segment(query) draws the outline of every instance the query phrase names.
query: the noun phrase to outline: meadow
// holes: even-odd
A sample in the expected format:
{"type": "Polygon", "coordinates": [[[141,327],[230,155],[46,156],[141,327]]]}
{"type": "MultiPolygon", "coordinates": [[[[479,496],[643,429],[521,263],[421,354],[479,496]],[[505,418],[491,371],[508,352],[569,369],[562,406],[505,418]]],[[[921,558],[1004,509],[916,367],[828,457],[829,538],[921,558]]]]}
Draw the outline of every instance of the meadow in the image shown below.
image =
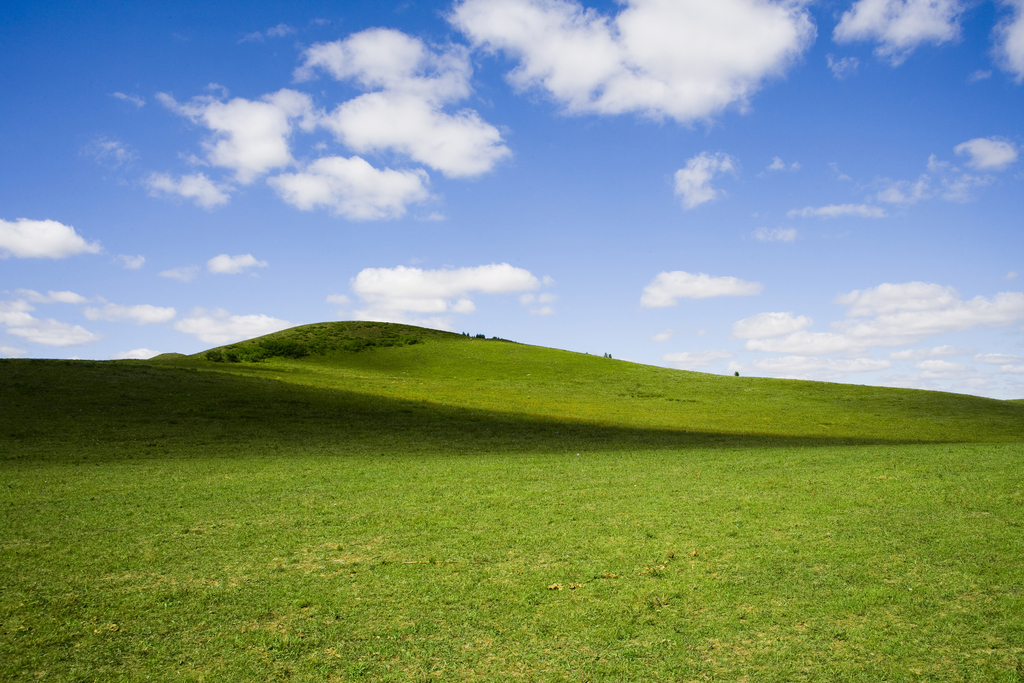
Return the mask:
{"type": "Polygon", "coordinates": [[[147,361],[0,361],[0,675],[3,680],[586,681],[1024,681],[1024,403],[943,393],[713,375],[669,370],[587,355],[394,325],[336,323],[302,327],[190,357],[170,355],[147,361]]]}

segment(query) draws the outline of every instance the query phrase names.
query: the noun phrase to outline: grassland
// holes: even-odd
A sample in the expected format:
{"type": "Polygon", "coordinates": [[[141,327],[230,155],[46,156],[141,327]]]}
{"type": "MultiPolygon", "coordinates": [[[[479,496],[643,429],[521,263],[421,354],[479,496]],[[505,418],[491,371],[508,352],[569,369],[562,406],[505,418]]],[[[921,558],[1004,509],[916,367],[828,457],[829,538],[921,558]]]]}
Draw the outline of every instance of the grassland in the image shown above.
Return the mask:
{"type": "Polygon", "coordinates": [[[168,357],[146,362],[0,361],[0,680],[246,680],[1015,681],[1024,680],[1024,404],[950,394],[684,373],[583,355],[403,327],[341,324],[301,328],[221,350],[220,358],[168,357]]]}

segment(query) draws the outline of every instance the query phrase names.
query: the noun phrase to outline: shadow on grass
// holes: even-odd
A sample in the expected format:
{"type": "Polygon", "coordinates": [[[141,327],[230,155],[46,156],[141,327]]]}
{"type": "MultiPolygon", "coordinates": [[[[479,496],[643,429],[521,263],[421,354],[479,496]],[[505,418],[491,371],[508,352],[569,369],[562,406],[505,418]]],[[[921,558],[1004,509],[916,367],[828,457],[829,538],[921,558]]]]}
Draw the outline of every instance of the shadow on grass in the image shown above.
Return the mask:
{"type": "Polygon", "coordinates": [[[620,426],[471,409],[295,385],[272,380],[131,362],[0,360],[0,442],[3,458],[86,459],[180,456],[221,452],[228,455],[285,453],[297,449],[339,453],[414,453],[429,454],[594,452],[700,448],[779,447],[913,443],[887,439],[738,434],[620,426]]]}

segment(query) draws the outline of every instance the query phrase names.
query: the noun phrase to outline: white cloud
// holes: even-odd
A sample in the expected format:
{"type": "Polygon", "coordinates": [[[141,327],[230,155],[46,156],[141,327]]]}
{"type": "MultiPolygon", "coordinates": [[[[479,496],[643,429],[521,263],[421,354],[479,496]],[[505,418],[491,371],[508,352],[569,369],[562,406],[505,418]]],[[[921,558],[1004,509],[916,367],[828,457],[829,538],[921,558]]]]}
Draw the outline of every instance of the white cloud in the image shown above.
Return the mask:
{"type": "Polygon", "coordinates": [[[146,258],[142,255],[131,256],[122,254],[115,257],[115,260],[121,263],[125,269],[134,270],[140,269],[144,265],[146,258]]]}
{"type": "Polygon", "coordinates": [[[535,302],[545,304],[554,302],[558,299],[556,295],[549,293],[542,293],[538,295],[535,295],[531,293],[520,295],[519,300],[522,305],[529,305],[535,302]]]}
{"type": "Polygon", "coordinates": [[[40,320],[29,313],[35,309],[24,299],[0,303],[0,324],[5,324],[8,333],[21,337],[31,342],[57,347],[78,345],[98,340],[98,336],[79,326],[65,323],[52,319],[40,320]]]}
{"type": "Polygon", "coordinates": [[[921,175],[916,182],[904,181],[892,181],[887,179],[883,181],[888,185],[876,194],[876,199],[882,202],[906,206],[931,197],[930,178],[926,175],[921,175]]]}
{"type": "Polygon", "coordinates": [[[140,348],[125,352],[121,352],[116,354],[111,357],[112,360],[135,359],[144,360],[149,359],[161,353],[147,348],[140,348]]]}
{"type": "Polygon", "coordinates": [[[928,349],[914,349],[890,353],[890,358],[894,360],[919,360],[966,355],[974,353],[973,349],[956,347],[948,345],[936,347],[928,349]]]}
{"type": "Polygon", "coordinates": [[[675,194],[682,197],[684,208],[691,209],[701,204],[715,199],[725,193],[712,187],[710,183],[715,177],[727,172],[734,173],[736,164],[732,158],[725,154],[719,153],[713,155],[707,152],[703,152],[689,160],[684,168],[677,170],[674,177],[675,181],[675,194]]]}
{"type": "Polygon", "coordinates": [[[956,176],[944,178],[942,182],[945,189],[942,195],[943,199],[950,201],[965,202],[969,202],[974,198],[972,192],[975,188],[985,186],[991,184],[995,179],[991,176],[979,176],[963,173],[956,176]]]}
{"type": "Polygon", "coordinates": [[[100,137],[87,144],[80,153],[93,158],[99,165],[111,169],[116,169],[123,165],[129,164],[138,158],[138,154],[122,142],[104,137],[100,137]]]}
{"type": "Polygon", "coordinates": [[[193,280],[198,272],[198,267],[194,266],[187,266],[166,270],[159,273],[161,277],[176,279],[183,282],[189,282],[193,280]]]}
{"type": "Polygon", "coordinates": [[[1018,157],[1017,149],[1012,142],[1003,139],[992,137],[994,138],[976,138],[960,144],[953,149],[956,154],[969,156],[968,166],[980,170],[993,170],[998,171],[1003,170],[1016,161],[1018,157]]]}
{"type": "Polygon", "coordinates": [[[781,228],[769,229],[764,227],[760,227],[754,231],[753,236],[758,240],[764,242],[776,241],[785,242],[793,242],[798,234],[796,228],[781,228]]]}
{"type": "Polygon", "coordinates": [[[242,272],[247,268],[256,267],[264,268],[268,266],[267,261],[259,261],[250,254],[231,256],[227,254],[221,254],[208,260],[207,264],[207,268],[210,273],[223,274],[238,274],[242,272]]]}
{"type": "Polygon", "coordinates": [[[99,336],[79,326],[61,322],[53,319],[39,320],[34,319],[34,324],[23,326],[13,326],[8,328],[9,333],[22,337],[31,342],[51,346],[59,347],[80,345],[98,340],[99,336]]]}
{"type": "Polygon", "coordinates": [[[778,377],[796,379],[819,378],[838,378],[848,373],[877,371],[891,367],[891,362],[866,358],[844,359],[832,359],[809,356],[786,356],[788,357],[760,359],[750,364],[758,370],[778,377]]]}
{"type": "Polygon", "coordinates": [[[143,107],[146,103],[142,97],[134,94],[127,94],[119,92],[113,92],[112,96],[123,101],[129,102],[138,108],[143,107]]]}
{"type": "Polygon", "coordinates": [[[114,322],[129,320],[139,325],[166,322],[174,318],[177,311],[173,308],[158,307],[149,304],[130,306],[117,305],[108,303],[101,308],[85,307],[84,314],[90,320],[104,320],[114,322]]]}
{"type": "Polygon", "coordinates": [[[180,196],[184,198],[193,200],[197,205],[208,210],[220,205],[228,203],[230,199],[229,195],[224,191],[230,188],[216,184],[204,174],[200,173],[182,176],[176,180],[167,174],[153,172],[142,182],[152,197],[167,196],[180,196]]]}
{"type": "Polygon", "coordinates": [[[68,226],[52,220],[35,220],[20,218],[13,222],[0,219],[0,259],[5,259],[12,255],[17,258],[62,258],[83,253],[99,253],[101,248],[98,242],[89,243],[78,234],[72,226],[68,226]]]}
{"type": "Polygon", "coordinates": [[[340,305],[344,305],[349,303],[350,301],[348,297],[344,295],[338,294],[327,295],[325,302],[332,303],[340,305]]]}
{"type": "Polygon", "coordinates": [[[670,340],[675,334],[673,330],[668,329],[656,334],[650,338],[650,341],[657,342],[666,342],[670,340]]]}
{"type": "Polygon", "coordinates": [[[398,218],[405,214],[408,204],[425,201],[431,197],[426,187],[429,180],[425,171],[418,169],[412,171],[378,170],[360,157],[347,158],[334,156],[321,158],[309,164],[302,173],[283,174],[268,180],[286,202],[302,210],[310,210],[320,205],[328,209],[351,220],[374,220],[398,218]]]}
{"type": "Polygon", "coordinates": [[[659,273],[652,282],[645,287],[641,299],[641,306],[648,308],[674,306],[679,298],[692,298],[696,299],[723,296],[743,296],[760,294],[764,287],[759,283],[745,281],[731,276],[719,277],[712,277],[704,273],[694,274],[683,271],[673,271],[659,273]]]}
{"type": "Polygon", "coordinates": [[[901,64],[912,51],[922,43],[941,44],[958,38],[960,33],[959,19],[965,8],[962,0],[857,0],[851,9],[844,13],[833,33],[834,40],[841,42],[876,40],[879,44],[875,51],[877,56],[888,59],[893,66],[901,64]]]}
{"type": "Polygon", "coordinates": [[[213,136],[203,143],[209,164],[234,170],[237,182],[247,185],[270,170],[291,165],[293,161],[288,142],[295,121],[303,129],[309,131],[315,128],[318,118],[309,96],[294,90],[283,89],[275,93],[265,95],[257,101],[235,98],[225,103],[209,95],[197,97],[187,103],[181,104],[164,92],[156,96],[169,109],[213,131],[213,136]]]}
{"type": "Polygon", "coordinates": [[[974,357],[974,361],[987,364],[998,365],[1008,365],[1021,362],[1021,358],[1017,356],[1008,354],[987,353],[989,354],[979,354],[974,357]]]}
{"type": "Polygon", "coordinates": [[[282,37],[296,33],[294,28],[283,23],[276,26],[269,28],[264,32],[258,31],[253,32],[246,35],[238,41],[239,43],[250,42],[263,42],[266,37],[282,37]]]}
{"type": "Polygon", "coordinates": [[[997,27],[995,33],[995,55],[1002,68],[1014,75],[1017,84],[1024,81],[1024,0],[1002,0],[1002,4],[1011,10],[997,27]]]}
{"type": "Polygon", "coordinates": [[[969,83],[973,83],[990,78],[993,74],[991,70],[977,70],[968,77],[967,82],[969,83]]]}
{"type": "Polygon", "coordinates": [[[782,159],[781,157],[775,156],[771,164],[767,168],[767,170],[776,171],[788,170],[793,171],[799,170],[801,167],[797,161],[787,165],[782,159]]]}
{"type": "Polygon", "coordinates": [[[175,323],[174,328],[181,332],[195,336],[204,343],[222,345],[272,333],[293,326],[290,322],[261,314],[255,315],[232,315],[223,309],[207,310],[198,307],[187,317],[175,323]]]}
{"type": "Polygon", "coordinates": [[[989,299],[979,296],[964,302],[953,288],[930,283],[912,282],[900,284],[886,283],[870,289],[854,291],[836,298],[836,303],[848,305],[847,320],[832,324],[832,332],[814,333],[802,330],[777,339],[751,339],[744,344],[748,350],[807,355],[860,352],[868,348],[910,345],[930,336],[979,328],[994,328],[1010,325],[1024,320],[1024,293],[1002,292],[989,299]]]}
{"type": "MultiPolygon", "coordinates": [[[[401,322],[409,319],[407,314],[471,313],[476,305],[467,297],[474,292],[493,294],[512,293],[538,289],[540,281],[527,270],[504,263],[467,268],[430,270],[400,266],[394,268],[365,268],[352,281],[352,288],[368,308],[356,312],[357,316],[364,319],[401,322]]],[[[431,318],[434,323],[445,322],[445,318],[431,318]]]]}
{"type": "Polygon", "coordinates": [[[686,370],[694,370],[698,368],[710,366],[722,360],[728,359],[733,357],[732,353],[727,351],[714,350],[710,351],[701,351],[672,353],[666,354],[662,357],[662,361],[676,368],[686,370]]]}
{"type": "Polygon", "coordinates": [[[808,207],[790,210],[787,214],[788,217],[808,217],[831,218],[848,215],[869,218],[881,218],[886,216],[885,210],[880,207],[863,204],[857,205],[849,204],[831,205],[819,207],[808,207]]]}
{"type": "Polygon", "coordinates": [[[6,345],[0,344],[0,357],[11,358],[23,357],[28,354],[26,350],[6,345]]]}
{"type": "Polygon", "coordinates": [[[569,113],[619,114],[633,112],[655,118],[670,117],[682,122],[709,117],[734,103],[742,109],[767,78],[781,75],[813,41],[816,31],[808,13],[800,3],[774,3],[761,0],[628,0],[616,16],[610,17],[570,0],[465,0],[457,4],[449,19],[478,46],[505,53],[519,62],[508,78],[519,90],[538,88],[548,92],[569,113]]]}
{"type": "Polygon", "coordinates": [[[1004,277],[1004,279],[1009,280],[1013,280],[1017,278],[1018,276],[1018,272],[1016,271],[1009,271],[1004,277]]]}
{"type": "Polygon", "coordinates": [[[917,369],[922,370],[921,377],[928,379],[963,379],[977,377],[978,374],[964,365],[942,360],[925,360],[914,364],[917,369]]]}
{"type": "Polygon", "coordinates": [[[1000,373],[1015,374],[1024,374],[1024,365],[1002,365],[999,370],[1000,373]]]}
{"type": "Polygon", "coordinates": [[[842,334],[813,332],[801,330],[781,338],[765,339],[750,339],[745,344],[746,350],[779,353],[797,354],[811,356],[848,352],[856,348],[855,342],[842,334]]]}
{"type": "Polygon", "coordinates": [[[45,296],[33,290],[23,289],[19,289],[15,292],[26,301],[34,303],[57,303],[78,304],[85,303],[89,300],[83,296],[71,291],[48,291],[45,296]]]}
{"type": "Polygon", "coordinates": [[[794,316],[792,312],[766,312],[735,322],[732,328],[732,335],[737,338],[744,339],[769,338],[793,333],[811,326],[814,323],[812,319],[805,316],[794,316]]]}
{"type": "Polygon", "coordinates": [[[360,153],[388,150],[397,151],[450,177],[468,177],[480,175],[492,169],[497,162],[510,155],[510,151],[503,143],[498,129],[482,120],[475,111],[463,110],[451,115],[441,111],[428,101],[414,94],[385,92],[366,94],[340,105],[323,122],[347,146],[360,153]]]}
{"type": "Polygon", "coordinates": [[[845,57],[837,60],[833,55],[829,54],[826,57],[828,66],[836,80],[843,80],[848,77],[855,74],[859,66],[859,60],[855,57],[845,57]]]}
{"type": "Polygon", "coordinates": [[[331,130],[340,141],[359,154],[390,150],[399,152],[450,177],[470,177],[487,172],[500,160],[510,155],[497,128],[483,121],[475,110],[465,109],[452,113],[444,111],[444,107],[466,98],[470,93],[469,80],[471,69],[466,49],[454,46],[435,52],[428,49],[420,40],[395,30],[376,28],[356,33],[341,41],[315,44],[306,51],[304,64],[295,71],[298,80],[309,80],[320,69],[339,80],[354,81],[369,92],[343,103],[322,119],[322,125],[331,130]]]}
{"type": "Polygon", "coordinates": [[[282,37],[293,34],[297,31],[293,28],[285,23],[281,23],[273,27],[268,28],[265,32],[268,37],[282,37]]]}

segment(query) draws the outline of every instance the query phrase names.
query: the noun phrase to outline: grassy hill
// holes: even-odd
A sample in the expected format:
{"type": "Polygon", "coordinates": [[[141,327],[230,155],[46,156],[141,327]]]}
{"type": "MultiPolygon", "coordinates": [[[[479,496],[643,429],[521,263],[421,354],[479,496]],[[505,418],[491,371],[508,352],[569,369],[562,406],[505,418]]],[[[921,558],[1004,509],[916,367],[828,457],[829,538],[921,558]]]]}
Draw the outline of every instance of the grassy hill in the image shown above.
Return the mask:
{"type": "Polygon", "coordinates": [[[1024,668],[1024,403],[942,393],[690,373],[496,340],[377,323],[330,323],[296,328],[187,357],[171,353],[150,361],[0,361],[0,680],[501,680],[1018,681],[1024,668]]]}
{"type": "Polygon", "coordinates": [[[680,371],[492,339],[483,339],[407,326],[370,323],[329,323],[295,328],[254,340],[212,350],[178,363],[180,367],[211,368],[240,376],[271,378],[291,384],[356,392],[365,396],[411,401],[423,406],[441,406],[523,417],[621,428],[685,432],[698,439],[712,435],[909,442],[922,441],[1024,441],[1024,411],[1019,404],[956,394],[817,382],[735,377],[680,371]],[[201,359],[230,357],[261,360],[202,364],[201,359]]]}

